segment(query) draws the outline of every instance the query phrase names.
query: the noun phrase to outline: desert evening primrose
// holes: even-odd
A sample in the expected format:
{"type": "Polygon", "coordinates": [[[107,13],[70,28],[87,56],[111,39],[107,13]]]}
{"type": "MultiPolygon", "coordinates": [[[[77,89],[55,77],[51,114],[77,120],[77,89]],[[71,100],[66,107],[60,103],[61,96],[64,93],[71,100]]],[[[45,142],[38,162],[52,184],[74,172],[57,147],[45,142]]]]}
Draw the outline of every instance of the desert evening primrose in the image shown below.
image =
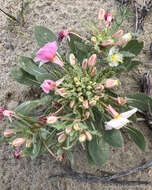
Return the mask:
{"type": "Polygon", "coordinates": [[[119,65],[121,63],[123,63],[123,56],[120,52],[119,54],[118,48],[117,50],[115,47],[112,47],[109,51],[108,60],[107,58],[110,67],[115,67],[119,65]]]}

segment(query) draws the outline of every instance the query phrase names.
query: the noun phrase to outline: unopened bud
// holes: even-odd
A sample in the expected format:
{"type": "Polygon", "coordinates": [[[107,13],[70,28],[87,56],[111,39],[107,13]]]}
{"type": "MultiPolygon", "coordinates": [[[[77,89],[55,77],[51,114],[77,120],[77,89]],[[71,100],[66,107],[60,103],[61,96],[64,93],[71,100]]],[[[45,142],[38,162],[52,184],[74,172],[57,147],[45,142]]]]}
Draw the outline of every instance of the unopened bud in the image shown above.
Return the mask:
{"type": "Polygon", "coordinates": [[[85,134],[81,134],[79,137],[79,140],[81,143],[86,141],[86,135],[85,134]]]}
{"type": "Polygon", "coordinates": [[[89,104],[88,100],[84,100],[86,101],[82,101],[84,102],[82,103],[84,108],[87,109],[89,108],[89,104]]]}
{"type": "Polygon", "coordinates": [[[70,108],[73,108],[75,103],[75,101],[73,99],[70,103],[70,108]]]}
{"type": "Polygon", "coordinates": [[[120,30],[115,33],[113,35],[114,38],[121,37],[119,36],[123,35],[123,30],[120,30]]]}
{"type": "Polygon", "coordinates": [[[17,139],[13,140],[12,145],[18,147],[22,145],[25,141],[27,139],[23,138],[15,138],[17,139]]]}
{"type": "Polygon", "coordinates": [[[86,59],[84,59],[82,63],[82,69],[85,70],[87,69],[88,64],[88,60],[86,59]]]}
{"type": "Polygon", "coordinates": [[[58,138],[58,142],[61,143],[65,141],[66,139],[66,134],[61,134],[58,138]]]}
{"type": "Polygon", "coordinates": [[[93,140],[92,139],[92,135],[89,133],[91,132],[85,131],[86,139],[89,141],[93,140]]]}
{"type": "Polygon", "coordinates": [[[32,144],[32,142],[26,142],[26,148],[30,148],[32,144]]]}
{"type": "Polygon", "coordinates": [[[91,40],[95,45],[97,41],[96,37],[92,36],[91,39],[91,40]]]}
{"type": "Polygon", "coordinates": [[[114,78],[110,78],[106,80],[105,85],[106,88],[113,88],[117,86],[118,86],[119,83],[118,80],[112,79],[114,78]]]}
{"type": "Polygon", "coordinates": [[[96,100],[92,100],[90,101],[89,102],[90,107],[91,106],[95,106],[96,104],[96,100]]]}
{"type": "Polygon", "coordinates": [[[90,112],[88,110],[85,114],[85,118],[88,119],[90,115],[90,112]]]}
{"type": "Polygon", "coordinates": [[[104,47],[110,46],[114,44],[114,40],[110,39],[112,40],[107,40],[102,43],[101,45],[104,47]]]}
{"type": "Polygon", "coordinates": [[[73,67],[74,66],[76,62],[74,54],[71,53],[69,57],[70,63],[73,67]]]}
{"type": "Polygon", "coordinates": [[[98,84],[96,87],[96,90],[103,91],[104,90],[104,86],[102,84],[98,84]]]}
{"type": "Polygon", "coordinates": [[[47,118],[47,122],[48,124],[52,124],[56,122],[57,121],[58,117],[51,115],[53,116],[48,116],[47,118]]]}
{"type": "Polygon", "coordinates": [[[88,65],[88,66],[93,67],[96,63],[96,58],[97,58],[96,54],[94,54],[89,58],[88,65]]]}
{"type": "Polygon", "coordinates": [[[79,99],[80,102],[83,102],[84,99],[83,96],[80,96],[79,99]]]}
{"type": "Polygon", "coordinates": [[[75,131],[79,131],[81,129],[78,123],[75,123],[73,127],[75,131]]]}
{"type": "Polygon", "coordinates": [[[98,19],[101,20],[103,20],[105,15],[105,10],[101,8],[99,11],[98,15],[98,19]]]}
{"type": "Polygon", "coordinates": [[[12,129],[8,129],[4,131],[4,135],[5,137],[9,137],[14,136],[14,130],[12,129]]]}
{"type": "Polygon", "coordinates": [[[72,131],[72,127],[67,127],[65,130],[66,134],[68,134],[72,131]]]}

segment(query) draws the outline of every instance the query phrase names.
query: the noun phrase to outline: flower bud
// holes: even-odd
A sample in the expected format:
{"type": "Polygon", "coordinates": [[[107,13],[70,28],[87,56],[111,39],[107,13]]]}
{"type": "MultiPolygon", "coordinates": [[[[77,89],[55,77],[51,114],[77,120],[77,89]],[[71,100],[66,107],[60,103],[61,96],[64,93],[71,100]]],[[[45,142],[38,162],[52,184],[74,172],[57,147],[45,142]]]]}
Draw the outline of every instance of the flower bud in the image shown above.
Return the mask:
{"type": "Polygon", "coordinates": [[[95,106],[96,104],[96,100],[92,100],[90,101],[89,102],[90,107],[91,106],[95,106]]]}
{"type": "Polygon", "coordinates": [[[12,129],[8,129],[4,131],[4,135],[5,137],[9,137],[14,136],[14,130],[12,129]]]}
{"type": "Polygon", "coordinates": [[[100,44],[104,47],[111,46],[114,44],[114,40],[110,39],[108,40],[106,40],[100,44]]]}
{"type": "Polygon", "coordinates": [[[79,137],[79,140],[81,143],[86,141],[86,135],[85,134],[81,134],[79,137]]]}
{"type": "Polygon", "coordinates": [[[58,88],[60,89],[55,89],[55,93],[58,94],[63,97],[67,97],[67,93],[65,92],[65,88],[58,88]]]}
{"type": "Polygon", "coordinates": [[[15,138],[17,139],[13,140],[12,145],[18,147],[22,145],[25,141],[27,139],[23,138],[15,138]]]}
{"type": "Polygon", "coordinates": [[[80,102],[83,102],[84,100],[83,96],[80,96],[79,99],[80,102]]]}
{"type": "Polygon", "coordinates": [[[106,80],[105,85],[106,88],[113,88],[117,86],[118,86],[118,80],[112,79],[114,78],[110,78],[106,80]]]}
{"type": "Polygon", "coordinates": [[[96,63],[96,58],[97,58],[96,54],[94,54],[89,58],[88,65],[88,66],[93,67],[96,63]]]}
{"type": "Polygon", "coordinates": [[[91,132],[85,131],[86,139],[89,141],[93,140],[92,139],[92,135],[89,133],[91,132]]]}
{"type": "Polygon", "coordinates": [[[32,144],[32,142],[26,142],[26,148],[30,148],[32,144]]]}
{"type": "Polygon", "coordinates": [[[120,105],[124,105],[126,102],[126,96],[125,98],[119,97],[116,98],[112,97],[110,98],[114,100],[120,105]]]}
{"type": "Polygon", "coordinates": [[[96,90],[103,91],[104,90],[104,86],[102,84],[98,84],[96,87],[96,90]]]}
{"type": "Polygon", "coordinates": [[[56,122],[57,121],[58,117],[51,115],[53,116],[48,116],[47,118],[47,122],[48,124],[52,124],[56,122]]]}
{"type": "Polygon", "coordinates": [[[75,101],[73,99],[70,103],[70,108],[73,108],[75,103],[75,101]]]}
{"type": "Polygon", "coordinates": [[[81,129],[78,123],[75,123],[73,127],[75,131],[79,131],[81,129]]]}
{"type": "Polygon", "coordinates": [[[65,130],[66,134],[68,134],[72,131],[72,127],[67,127],[65,130]]]}
{"type": "Polygon", "coordinates": [[[88,110],[85,114],[85,118],[88,119],[90,115],[90,112],[88,110]]]}
{"type": "Polygon", "coordinates": [[[58,142],[61,143],[65,141],[66,139],[66,134],[61,134],[58,138],[58,142]]]}
{"type": "Polygon", "coordinates": [[[86,101],[82,101],[84,102],[82,103],[84,108],[87,109],[89,108],[89,104],[88,100],[84,100],[86,101]]]}
{"type": "Polygon", "coordinates": [[[119,36],[123,35],[123,30],[120,30],[115,33],[113,35],[114,38],[121,37],[119,36]]]}
{"type": "Polygon", "coordinates": [[[82,63],[82,69],[85,70],[87,69],[88,63],[88,59],[84,59],[82,63]]]}
{"type": "Polygon", "coordinates": [[[105,19],[104,18],[105,12],[105,10],[101,8],[99,11],[98,15],[98,19],[101,20],[105,19]]]}
{"type": "Polygon", "coordinates": [[[92,35],[91,40],[95,45],[97,41],[97,40],[95,36],[93,36],[92,35]]]}
{"type": "Polygon", "coordinates": [[[73,67],[74,66],[76,62],[74,54],[71,53],[69,57],[70,63],[73,67]]]}

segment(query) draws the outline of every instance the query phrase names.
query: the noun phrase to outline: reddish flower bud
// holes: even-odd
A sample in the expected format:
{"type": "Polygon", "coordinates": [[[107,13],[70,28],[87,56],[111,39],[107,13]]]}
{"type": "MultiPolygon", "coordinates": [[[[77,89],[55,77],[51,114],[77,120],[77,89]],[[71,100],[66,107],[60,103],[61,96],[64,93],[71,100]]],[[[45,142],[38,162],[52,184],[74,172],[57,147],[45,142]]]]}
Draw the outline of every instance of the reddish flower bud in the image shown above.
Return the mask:
{"type": "Polygon", "coordinates": [[[87,109],[89,108],[89,104],[88,100],[84,100],[86,101],[82,101],[84,102],[82,103],[84,108],[87,109]]]}
{"type": "Polygon", "coordinates": [[[20,159],[21,157],[21,151],[19,147],[18,148],[14,153],[13,151],[14,159],[20,159]]]}
{"type": "Polygon", "coordinates": [[[58,138],[58,142],[61,143],[65,141],[67,136],[65,135],[67,134],[61,134],[58,138]]]}
{"type": "Polygon", "coordinates": [[[123,35],[123,30],[120,30],[115,33],[113,35],[114,38],[121,37],[119,36],[123,35]]]}
{"type": "Polygon", "coordinates": [[[106,40],[100,44],[104,47],[115,45],[114,44],[114,40],[110,39],[108,40],[106,40]]]}
{"type": "Polygon", "coordinates": [[[39,116],[38,119],[38,121],[44,124],[46,123],[47,119],[47,117],[43,116],[39,116]]]}
{"type": "Polygon", "coordinates": [[[88,60],[86,59],[84,59],[82,63],[82,69],[85,70],[87,69],[88,64],[88,60]]]}
{"type": "Polygon", "coordinates": [[[118,80],[112,79],[114,78],[110,78],[106,80],[105,85],[106,88],[113,88],[117,86],[118,86],[118,80]]]}
{"type": "Polygon", "coordinates": [[[52,124],[56,122],[58,118],[58,117],[52,115],[47,117],[47,122],[48,124],[52,124]]]}
{"type": "Polygon", "coordinates": [[[4,118],[4,114],[2,113],[6,110],[5,109],[4,107],[0,107],[0,119],[3,119],[4,118]]]}
{"type": "Polygon", "coordinates": [[[69,34],[70,34],[69,30],[61,30],[58,34],[58,42],[59,40],[60,44],[65,36],[70,42],[70,39],[69,34]]]}
{"type": "Polygon", "coordinates": [[[22,145],[26,140],[25,138],[15,138],[17,139],[13,140],[12,145],[18,147],[22,145]]]}
{"type": "Polygon", "coordinates": [[[88,65],[88,66],[92,67],[95,66],[96,62],[96,58],[97,58],[96,54],[94,54],[89,58],[88,65]]]}
{"type": "Polygon", "coordinates": [[[105,19],[104,18],[105,12],[105,10],[101,8],[99,11],[98,15],[98,19],[101,20],[105,19]]]}
{"type": "Polygon", "coordinates": [[[9,137],[14,136],[14,130],[12,129],[8,129],[4,131],[4,135],[5,137],[9,137]]]}
{"type": "Polygon", "coordinates": [[[104,90],[104,86],[102,84],[98,84],[96,87],[96,90],[103,91],[104,90]]]}

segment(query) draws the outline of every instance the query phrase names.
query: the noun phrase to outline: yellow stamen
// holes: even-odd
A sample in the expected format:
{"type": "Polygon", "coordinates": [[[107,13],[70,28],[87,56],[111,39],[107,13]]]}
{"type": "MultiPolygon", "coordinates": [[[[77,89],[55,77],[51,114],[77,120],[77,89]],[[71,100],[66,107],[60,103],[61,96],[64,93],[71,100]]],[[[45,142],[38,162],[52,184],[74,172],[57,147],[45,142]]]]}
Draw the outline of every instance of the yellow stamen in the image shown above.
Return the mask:
{"type": "Polygon", "coordinates": [[[120,114],[119,114],[115,116],[114,119],[118,119],[120,116],[120,114]]]}

